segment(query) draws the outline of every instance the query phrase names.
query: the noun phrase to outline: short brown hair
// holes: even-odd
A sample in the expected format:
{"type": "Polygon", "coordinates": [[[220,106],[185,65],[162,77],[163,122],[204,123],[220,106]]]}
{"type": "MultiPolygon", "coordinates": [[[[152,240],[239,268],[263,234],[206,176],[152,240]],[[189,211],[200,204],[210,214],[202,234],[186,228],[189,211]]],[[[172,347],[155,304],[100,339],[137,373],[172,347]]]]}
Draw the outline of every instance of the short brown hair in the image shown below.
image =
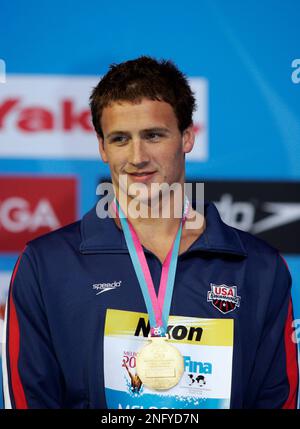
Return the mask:
{"type": "Polygon", "coordinates": [[[101,125],[101,118],[103,109],[115,101],[122,101],[139,102],[143,98],[167,102],[172,106],[176,115],[178,123],[178,127],[181,133],[193,122],[192,116],[196,106],[195,99],[186,77],[175,65],[172,61],[166,60],[157,61],[156,59],[146,56],[141,57],[118,64],[112,64],[107,74],[99,81],[98,85],[94,88],[90,97],[90,105],[93,124],[97,134],[103,138],[103,133],[101,125]]]}

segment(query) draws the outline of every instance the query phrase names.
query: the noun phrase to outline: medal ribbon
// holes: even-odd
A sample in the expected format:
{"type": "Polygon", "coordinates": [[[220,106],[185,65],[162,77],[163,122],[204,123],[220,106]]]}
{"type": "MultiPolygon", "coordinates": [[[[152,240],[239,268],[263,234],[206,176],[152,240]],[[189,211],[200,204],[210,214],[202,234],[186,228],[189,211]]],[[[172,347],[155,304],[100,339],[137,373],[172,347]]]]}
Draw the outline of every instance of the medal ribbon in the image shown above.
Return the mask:
{"type": "Polygon", "coordinates": [[[120,220],[131,259],[138,279],[148,312],[151,330],[151,336],[165,336],[167,331],[167,327],[170,310],[175,278],[182,228],[186,218],[189,208],[189,202],[186,196],[185,198],[184,211],[181,223],[173,243],[162,266],[162,270],[159,288],[159,292],[157,297],[147,261],[140,241],[133,227],[127,219],[117,200],[113,201],[112,206],[120,220]]]}

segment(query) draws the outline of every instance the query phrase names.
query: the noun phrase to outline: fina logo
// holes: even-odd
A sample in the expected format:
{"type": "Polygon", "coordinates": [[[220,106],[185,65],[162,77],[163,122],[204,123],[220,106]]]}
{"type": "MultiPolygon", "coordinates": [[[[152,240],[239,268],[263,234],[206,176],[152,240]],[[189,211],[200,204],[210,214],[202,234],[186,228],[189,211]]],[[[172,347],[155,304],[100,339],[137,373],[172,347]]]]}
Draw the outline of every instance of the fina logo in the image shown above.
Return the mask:
{"type": "Polygon", "coordinates": [[[190,373],[205,374],[212,374],[212,363],[208,362],[194,361],[192,361],[190,356],[184,356],[184,365],[185,371],[190,373]]]}

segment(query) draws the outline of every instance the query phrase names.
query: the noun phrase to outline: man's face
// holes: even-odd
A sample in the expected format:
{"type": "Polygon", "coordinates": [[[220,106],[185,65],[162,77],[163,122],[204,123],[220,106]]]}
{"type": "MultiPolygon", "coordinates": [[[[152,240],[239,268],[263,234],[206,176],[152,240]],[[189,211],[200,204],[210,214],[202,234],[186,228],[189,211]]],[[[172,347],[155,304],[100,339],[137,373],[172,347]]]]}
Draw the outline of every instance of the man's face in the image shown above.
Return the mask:
{"type": "MultiPolygon", "coordinates": [[[[184,155],[192,150],[194,142],[194,135],[192,127],[187,128],[182,135],[179,130],[175,113],[171,105],[166,102],[146,99],[142,99],[140,103],[132,103],[124,101],[115,102],[103,109],[101,121],[104,139],[99,137],[99,149],[103,161],[109,164],[113,183],[116,188],[117,192],[128,192],[119,181],[119,175],[126,175],[128,188],[133,184],[146,184],[148,191],[148,196],[150,196],[151,183],[166,183],[170,185],[174,183],[184,183],[185,169],[185,162],[184,155]]],[[[143,200],[147,196],[140,193],[139,199],[143,200]]]]}

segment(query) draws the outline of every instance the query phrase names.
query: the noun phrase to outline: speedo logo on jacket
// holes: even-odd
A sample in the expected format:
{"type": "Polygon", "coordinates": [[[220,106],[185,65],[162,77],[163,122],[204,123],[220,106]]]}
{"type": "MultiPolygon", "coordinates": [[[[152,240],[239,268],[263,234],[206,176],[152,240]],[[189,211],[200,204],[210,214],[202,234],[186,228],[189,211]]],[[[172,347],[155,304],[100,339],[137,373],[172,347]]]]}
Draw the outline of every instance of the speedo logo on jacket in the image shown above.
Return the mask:
{"type": "Polygon", "coordinates": [[[115,281],[111,283],[103,283],[93,284],[93,289],[97,291],[98,291],[96,295],[98,295],[105,292],[110,290],[115,289],[121,286],[122,281],[121,280],[119,281],[115,281]]]}

